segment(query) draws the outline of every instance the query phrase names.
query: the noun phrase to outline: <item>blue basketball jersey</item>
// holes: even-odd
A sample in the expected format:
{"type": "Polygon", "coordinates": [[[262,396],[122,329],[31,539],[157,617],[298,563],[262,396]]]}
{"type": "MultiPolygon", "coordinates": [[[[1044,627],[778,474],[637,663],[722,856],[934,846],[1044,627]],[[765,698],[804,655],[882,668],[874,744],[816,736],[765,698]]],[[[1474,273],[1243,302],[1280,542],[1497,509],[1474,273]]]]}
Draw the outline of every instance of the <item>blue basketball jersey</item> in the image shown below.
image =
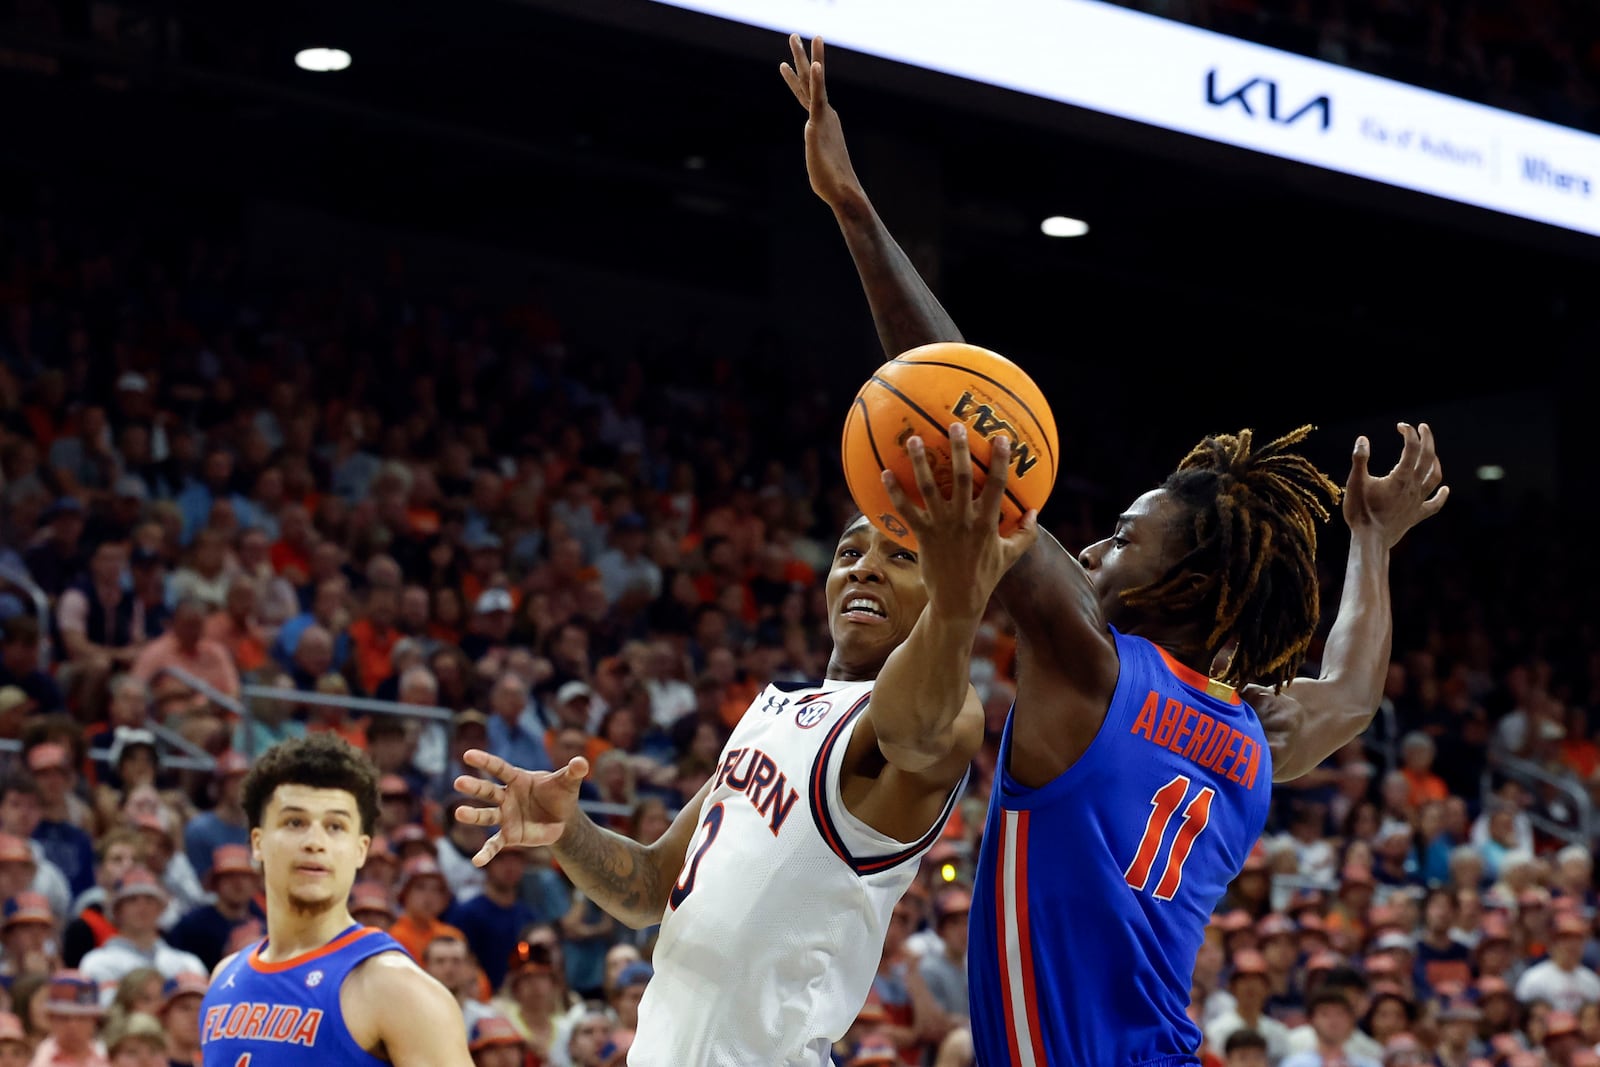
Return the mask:
{"type": "Polygon", "coordinates": [[[1103,725],[1083,756],[1061,776],[1036,790],[1021,786],[1008,775],[1013,723],[1006,724],[975,879],[968,958],[972,1030],[979,1067],[1120,1067],[1195,1064],[1203,1035],[1187,1014],[1193,968],[1210,914],[1265,828],[1272,782],[1271,758],[1258,717],[1234,690],[1185,667],[1149,641],[1112,631],[1121,662],[1118,682],[1103,725]]]}
{"type": "Polygon", "coordinates": [[[371,927],[353,926],[323,947],[288,960],[271,963],[259,959],[266,940],[240,951],[212,981],[201,1007],[201,1042],[203,1067],[300,1067],[311,1062],[323,1067],[385,1064],[356,1043],[345,1024],[339,998],[343,981],[358,964],[381,952],[406,950],[388,934],[371,927]]]}

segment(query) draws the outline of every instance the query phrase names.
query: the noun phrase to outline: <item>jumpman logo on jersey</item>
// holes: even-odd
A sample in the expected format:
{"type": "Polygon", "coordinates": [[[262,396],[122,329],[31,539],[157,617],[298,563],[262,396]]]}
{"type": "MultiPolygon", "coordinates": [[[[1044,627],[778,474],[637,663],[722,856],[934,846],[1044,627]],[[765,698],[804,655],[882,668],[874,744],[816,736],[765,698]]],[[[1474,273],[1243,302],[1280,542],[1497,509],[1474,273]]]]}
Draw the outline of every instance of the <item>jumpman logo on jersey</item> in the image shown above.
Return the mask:
{"type": "Polygon", "coordinates": [[[230,973],[226,980],[223,984],[223,988],[234,988],[234,986],[236,975],[230,973]]]}

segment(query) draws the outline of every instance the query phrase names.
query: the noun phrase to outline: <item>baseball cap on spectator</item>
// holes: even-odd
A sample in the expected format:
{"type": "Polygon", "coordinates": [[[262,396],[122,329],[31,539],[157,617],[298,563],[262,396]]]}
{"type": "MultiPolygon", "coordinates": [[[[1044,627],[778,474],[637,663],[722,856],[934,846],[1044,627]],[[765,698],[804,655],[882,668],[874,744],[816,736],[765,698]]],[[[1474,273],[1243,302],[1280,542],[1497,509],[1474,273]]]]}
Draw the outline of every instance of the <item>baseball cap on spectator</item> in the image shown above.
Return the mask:
{"type": "Polygon", "coordinates": [[[414,799],[411,787],[403,776],[392,773],[386,773],[381,776],[378,783],[378,789],[381,799],[414,799]]]}
{"type": "Polygon", "coordinates": [[[359,881],[352,886],[348,908],[353,916],[361,913],[374,911],[383,913],[392,919],[396,917],[396,912],[387,889],[379,883],[368,881],[359,881]]]}
{"type": "Polygon", "coordinates": [[[159,1019],[144,1012],[132,1012],[107,1029],[104,1038],[107,1054],[113,1056],[130,1044],[137,1043],[164,1053],[167,1046],[167,1035],[165,1027],[159,1019]]]}
{"type": "Polygon", "coordinates": [[[27,841],[10,834],[0,833],[0,863],[22,863],[36,867],[37,863],[33,852],[27,841]]]}
{"type": "Polygon", "coordinates": [[[162,988],[160,1010],[163,1014],[179,998],[190,995],[203,997],[208,990],[209,980],[208,975],[185,971],[166,979],[162,988]]]}
{"type": "Polygon", "coordinates": [[[1577,1018],[1574,1013],[1560,1010],[1550,1010],[1545,1017],[1545,1042],[1547,1043],[1554,1038],[1577,1034],[1579,1030],[1577,1018]]]}
{"type": "Polygon", "coordinates": [[[119,477],[114,484],[114,495],[119,498],[142,500],[148,499],[148,488],[144,480],[137,475],[126,474],[119,477]]]}
{"type": "Polygon", "coordinates": [[[508,1019],[498,1015],[485,1015],[475,1021],[469,1033],[469,1051],[475,1052],[489,1047],[504,1046],[522,1047],[525,1043],[517,1029],[508,1019]]]}
{"type": "Polygon", "coordinates": [[[944,890],[935,897],[934,904],[935,916],[939,922],[953,916],[970,914],[972,895],[966,888],[952,887],[944,890]]]}
{"type": "Polygon", "coordinates": [[[556,705],[564,705],[575,699],[582,697],[592,697],[593,689],[585,683],[577,680],[565,682],[558,690],[556,696],[556,705]]]}
{"type": "Polygon", "coordinates": [[[46,742],[37,745],[28,751],[26,761],[28,769],[35,773],[47,770],[71,771],[71,756],[67,746],[54,742],[46,742]]]}
{"type": "Polygon", "coordinates": [[[1250,975],[1259,975],[1264,977],[1269,974],[1268,966],[1265,956],[1257,950],[1251,949],[1243,949],[1234,954],[1230,981],[1235,977],[1250,975]]]}
{"type": "Polygon", "coordinates": [[[212,889],[217,878],[225,874],[238,873],[254,875],[256,872],[252,860],[249,847],[241,844],[223,844],[213,849],[211,867],[206,876],[206,888],[212,889]]]}
{"type": "Polygon", "coordinates": [[[1441,1002],[1437,1010],[1436,1017],[1440,1022],[1463,1021],[1478,1022],[1482,1017],[1482,1012],[1477,1006],[1463,996],[1456,996],[1441,1002]]]}
{"type": "Polygon", "coordinates": [[[1491,997],[1498,996],[1512,997],[1513,993],[1512,987],[1504,978],[1497,975],[1486,975],[1476,980],[1473,989],[1479,1004],[1491,997]]]}
{"type": "Polygon", "coordinates": [[[1323,951],[1311,955],[1308,959],[1306,965],[1306,976],[1323,971],[1330,971],[1345,965],[1345,957],[1330,951],[1323,951]]]}
{"type": "Polygon", "coordinates": [[[899,1050],[889,1039],[881,1035],[873,1034],[862,1040],[846,1062],[846,1067],[880,1067],[880,1065],[896,1065],[901,1063],[899,1050]]]}
{"type": "Polygon", "coordinates": [[[403,903],[407,890],[420,879],[429,878],[436,878],[448,888],[448,883],[438,862],[432,856],[415,856],[403,864],[399,881],[396,888],[396,898],[403,903]]]}
{"type": "Polygon", "coordinates": [[[389,844],[398,859],[406,862],[423,854],[417,851],[408,856],[408,850],[415,846],[421,846],[428,855],[437,856],[437,845],[424,827],[415,823],[410,823],[397,828],[389,837],[389,844]]]}
{"type": "Polygon", "coordinates": [[[1566,913],[1556,915],[1552,924],[1552,935],[1559,937],[1578,937],[1587,938],[1590,934],[1590,924],[1579,915],[1566,913]]]}
{"type": "Polygon", "coordinates": [[[459,732],[464,726],[477,726],[486,729],[489,723],[489,718],[485,713],[473,708],[469,708],[456,713],[451,720],[453,732],[459,732]]]}
{"type": "Polygon", "coordinates": [[[1366,957],[1363,962],[1362,967],[1363,972],[1370,978],[1389,977],[1400,975],[1402,969],[1399,963],[1392,956],[1385,954],[1374,954],[1366,957]]]}
{"type": "Polygon", "coordinates": [[[31,1051],[26,1032],[20,1017],[11,1012],[0,1012],[0,1046],[8,1046],[21,1045],[31,1051]]]}
{"type": "Polygon", "coordinates": [[[618,991],[636,985],[647,985],[654,975],[654,969],[649,963],[638,961],[627,965],[619,973],[615,982],[615,986],[618,991]]]}
{"type": "Polygon", "coordinates": [[[246,774],[249,769],[249,759],[234,749],[230,749],[217,757],[213,771],[213,775],[218,781],[232,776],[246,774]]]}
{"type": "Polygon", "coordinates": [[[32,924],[53,928],[55,924],[55,917],[47,897],[38,892],[23,892],[5,901],[3,908],[3,921],[0,921],[0,931],[8,931],[14,926],[32,924]]]}
{"type": "Polygon", "coordinates": [[[1340,891],[1342,892],[1353,887],[1359,887],[1364,886],[1370,888],[1374,886],[1374,877],[1368,867],[1358,864],[1346,864],[1343,868],[1340,875],[1340,891]]]}
{"type": "Polygon", "coordinates": [[[1216,917],[1215,921],[1219,929],[1226,933],[1232,933],[1248,929],[1252,924],[1249,913],[1242,909],[1235,909],[1216,917]]]}
{"type": "Polygon", "coordinates": [[[164,901],[169,898],[165,889],[152,873],[143,867],[132,867],[114,884],[111,895],[111,904],[113,908],[123,901],[138,896],[148,896],[164,901]]]}
{"type": "Polygon", "coordinates": [[[1395,929],[1382,934],[1376,938],[1373,944],[1373,949],[1378,952],[1401,951],[1415,954],[1415,941],[1408,935],[1395,929]]]}
{"type": "Polygon", "coordinates": [[[26,703],[31,699],[24,690],[14,685],[8,685],[0,688],[0,716],[26,703]]]}
{"type": "Polygon", "coordinates": [[[114,389],[119,392],[147,392],[149,388],[149,382],[145,376],[134,371],[126,371],[117,378],[114,389]]]}
{"type": "Polygon", "coordinates": [[[141,727],[119,726],[115,728],[107,762],[112,767],[116,767],[122,756],[129,747],[140,745],[150,748],[155,753],[159,752],[155,734],[149,730],[141,727]]]}
{"type": "Polygon", "coordinates": [[[1256,932],[1258,937],[1264,940],[1280,936],[1290,936],[1296,932],[1296,924],[1284,914],[1277,912],[1271,912],[1264,916],[1256,923],[1256,932]]]}
{"type": "Polygon", "coordinates": [[[49,980],[46,1002],[47,1013],[58,1015],[103,1016],[97,983],[81,971],[74,969],[67,969],[54,972],[49,980]]]}
{"type": "Polygon", "coordinates": [[[480,615],[503,611],[508,613],[514,611],[514,605],[510,592],[501,588],[491,588],[483,591],[477,599],[475,606],[475,613],[480,615]]]}

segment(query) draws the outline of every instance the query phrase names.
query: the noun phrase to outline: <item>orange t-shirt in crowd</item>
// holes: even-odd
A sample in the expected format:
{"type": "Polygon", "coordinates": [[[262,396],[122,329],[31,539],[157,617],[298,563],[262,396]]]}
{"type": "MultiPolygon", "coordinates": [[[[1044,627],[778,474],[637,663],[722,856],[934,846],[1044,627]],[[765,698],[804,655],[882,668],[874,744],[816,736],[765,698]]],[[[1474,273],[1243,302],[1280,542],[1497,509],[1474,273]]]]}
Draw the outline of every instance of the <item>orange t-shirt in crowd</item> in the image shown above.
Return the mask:
{"type": "Polygon", "coordinates": [[[1449,790],[1442,778],[1430,771],[1416,772],[1408,768],[1403,768],[1402,773],[1410,785],[1409,801],[1414,808],[1431,801],[1442,801],[1448,798],[1449,790]]]}
{"type": "Polygon", "coordinates": [[[248,673],[256,671],[268,663],[268,649],[265,640],[256,632],[248,628],[238,626],[227,612],[218,611],[209,615],[205,621],[203,635],[222,644],[230,653],[239,672],[248,673]]]}
{"type": "MultiPolygon", "coordinates": [[[[590,735],[583,754],[592,766],[601,754],[616,746],[611,743],[595,735],[590,735]]],[[[553,753],[556,743],[556,731],[552,729],[546,729],[544,736],[544,742],[547,753],[553,753]]]]}
{"type": "Polygon", "coordinates": [[[352,642],[356,660],[357,679],[365,693],[371,694],[391,672],[391,652],[402,635],[393,627],[380,630],[369,618],[362,618],[350,625],[348,632],[352,642]]]}
{"type": "Polygon", "coordinates": [[[294,547],[281,540],[274,543],[269,550],[269,560],[275,572],[282,576],[287,569],[295,569],[303,576],[310,575],[310,559],[308,551],[294,547]]]}
{"type": "Polygon", "coordinates": [[[727,687],[725,699],[719,709],[720,717],[730,729],[737,725],[745,713],[764,687],[747,678],[743,681],[736,681],[727,687]]]}
{"type": "Polygon", "coordinates": [[[387,932],[408,951],[418,963],[422,963],[427,946],[436,938],[445,937],[454,938],[466,943],[467,939],[462,931],[450,924],[435,919],[425,924],[417,921],[407,914],[400,914],[387,932]]]}

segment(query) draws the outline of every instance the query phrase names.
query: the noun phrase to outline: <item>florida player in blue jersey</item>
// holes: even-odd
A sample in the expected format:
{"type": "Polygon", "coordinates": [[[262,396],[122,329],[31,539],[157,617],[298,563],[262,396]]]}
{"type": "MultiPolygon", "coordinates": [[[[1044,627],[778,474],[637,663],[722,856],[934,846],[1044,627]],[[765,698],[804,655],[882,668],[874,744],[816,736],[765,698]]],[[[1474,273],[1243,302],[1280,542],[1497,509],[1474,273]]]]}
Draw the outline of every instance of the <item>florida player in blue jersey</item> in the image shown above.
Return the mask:
{"type": "Polygon", "coordinates": [[[400,1067],[472,1067],[463,1017],[453,994],[419,967],[390,935],[353,921],[347,903],[356,872],[364,862],[379,808],[376,769],[364,755],[334,735],[324,734],[284,742],[267,751],[250,770],[241,789],[254,859],[262,869],[267,905],[267,938],[224,959],[214,971],[200,1011],[203,1067],[283,1067],[384,1064],[400,1067]]]}
{"type": "MultiPolygon", "coordinates": [[[[1381,478],[1368,473],[1369,442],[1358,438],[1341,501],[1352,539],[1342,599],[1316,678],[1296,679],[1319,622],[1316,533],[1341,498],[1340,488],[1295,450],[1307,428],[1263,444],[1249,431],[1205,437],[1164,481],[1124,510],[1112,535],[1074,557],[1044,533],[995,590],[1019,632],[1016,699],[1005,726],[974,887],[968,954],[972,1037],[982,1065],[1153,1067],[1196,1063],[1202,1034],[1186,1012],[1193,966],[1209,915],[1265,827],[1272,781],[1298,778],[1364,729],[1378,706],[1390,651],[1389,553],[1409,527],[1439,511],[1447,496],[1429,427],[1400,426],[1406,442],[1396,467],[1381,478]]],[[[827,101],[820,41],[809,57],[792,37],[794,65],[781,71],[807,112],[806,158],[814,191],[831,206],[860,272],[886,353],[962,337],[878,218],[851,167],[837,116],[827,101]]]]}

